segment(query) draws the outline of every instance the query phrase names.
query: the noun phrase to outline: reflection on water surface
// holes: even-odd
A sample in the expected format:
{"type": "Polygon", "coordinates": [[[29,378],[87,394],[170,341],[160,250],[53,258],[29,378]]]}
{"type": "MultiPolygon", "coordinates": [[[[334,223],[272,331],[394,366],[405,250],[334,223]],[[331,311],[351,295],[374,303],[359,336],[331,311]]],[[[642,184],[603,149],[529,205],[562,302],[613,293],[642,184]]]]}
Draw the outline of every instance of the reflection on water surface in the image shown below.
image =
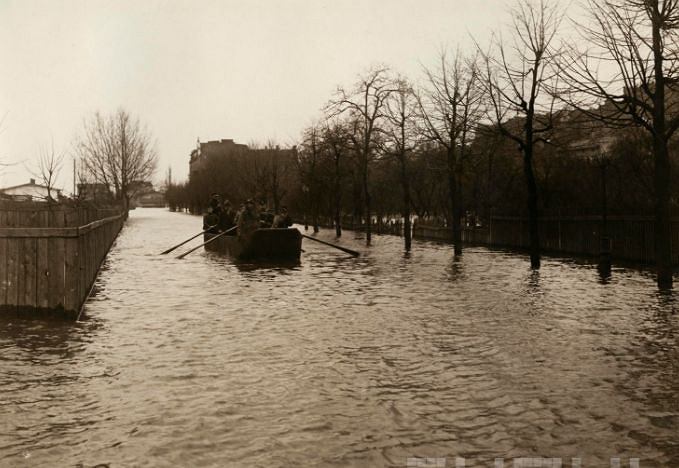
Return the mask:
{"type": "MultiPolygon", "coordinates": [[[[531,272],[524,257],[475,247],[456,259],[448,246],[415,241],[413,253],[404,256],[398,237],[377,237],[369,250],[349,233],[341,243],[363,253],[357,260],[315,243],[305,242],[301,263],[292,266],[239,264],[200,250],[181,260],[157,253],[200,230],[199,218],[153,209],[134,210],[99,277],[97,293],[86,305],[84,321],[69,323],[0,319],[0,466],[89,466],[101,463],[122,466],[404,466],[407,457],[466,457],[468,466],[492,466],[493,458],[529,456],[582,457],[584,466],[607,466],[610,456],[641,457],[641,466],[679,466],[679,368],[677,304],[674,295],[658,295],[652,277],[640,272],[615,268],[609,278],[601,277],[593,265],[546,259],[540,272],[531,272]]],[[[320,236],[332,241],[329,230],[320,236]]]]}

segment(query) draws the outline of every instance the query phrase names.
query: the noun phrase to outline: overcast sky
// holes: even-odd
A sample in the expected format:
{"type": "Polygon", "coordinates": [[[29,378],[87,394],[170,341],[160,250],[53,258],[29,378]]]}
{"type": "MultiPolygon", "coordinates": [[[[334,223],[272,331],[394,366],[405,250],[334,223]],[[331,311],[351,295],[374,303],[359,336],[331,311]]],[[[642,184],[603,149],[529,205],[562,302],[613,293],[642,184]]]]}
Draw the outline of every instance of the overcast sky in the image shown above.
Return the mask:
{"type": "MultiPolygon", "coordinates": [[[[170,166],[177,181],[187,177],[189,153],[199,141],[228,138],[244,143],[273,139],[283,146],[296,143],[303,128],[312,122],[338,85],[351,85],[358,74],[375,64],[385,64],[415,80],[421,79],[422,66],[433,66],[442,47],[471,47],[470,35],[485,42],[493,30],[508,22],[507,9],[512,0],[202,0],[60,1],[0,0],[0,119],[0,162],[16,162],[11,168],[0,169],[0,187],[22,183],[31,176],[27,170],[43,147],[54,141],[55,149],[70,153],[73,140],[82,127],[83,118],[98,110],[109,113],[121,107],[141,118],[156,139],[160,163],[156,179],[160,182],[170,166]]],[[[71,189],[70,159],[59,184],[71,189]]]]}

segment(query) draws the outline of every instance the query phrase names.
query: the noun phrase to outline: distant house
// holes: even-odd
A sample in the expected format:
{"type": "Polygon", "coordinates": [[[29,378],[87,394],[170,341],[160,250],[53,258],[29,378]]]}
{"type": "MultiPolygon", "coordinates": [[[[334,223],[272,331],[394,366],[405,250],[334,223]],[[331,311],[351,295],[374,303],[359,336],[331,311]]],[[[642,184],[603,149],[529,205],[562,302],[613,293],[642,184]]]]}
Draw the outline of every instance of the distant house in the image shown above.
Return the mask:
{"type": "Polygon", "coordinates": [[[152,183],[148,181],[137,180],[130,183],[128,190],[128,193],[131,195],[130,204],[132,208],[137,207],[165,207],[165,199],[164,194],[155,190],[152,183]]]}
{"type": "Polygon", "coordinates": [[[109,202],[113,201],[113,195],[106,184],[102,183],[79,183],[77,186],[79,199],[84,200],[98,202],[109,202]]]}
{"type": "MultiPolygon", "coordinates": [[[[48,187],[36,183],[35,179],[31,178],[28,183],[0,189],[0,193],[7,197],[17,201],[48,201],[48,187]]],[[[60,189],[52,188],[51,193],[52,199],[59,199],[62,195],[60,189]]]]}
{"type": "Polygon", "coordinates": [[[148,181],[136,180],[130,183],[128,189],[128,193],[133,196],[139,196],[144,194],[154,192],[153,184],[148,181]]]}
{"type": "Polygon", "coordinates": [[[166,207],[165,194],[161,192],[155,191],[145,193],[134,198],[133,202],[135,206],[144,207],[166,207]]]}

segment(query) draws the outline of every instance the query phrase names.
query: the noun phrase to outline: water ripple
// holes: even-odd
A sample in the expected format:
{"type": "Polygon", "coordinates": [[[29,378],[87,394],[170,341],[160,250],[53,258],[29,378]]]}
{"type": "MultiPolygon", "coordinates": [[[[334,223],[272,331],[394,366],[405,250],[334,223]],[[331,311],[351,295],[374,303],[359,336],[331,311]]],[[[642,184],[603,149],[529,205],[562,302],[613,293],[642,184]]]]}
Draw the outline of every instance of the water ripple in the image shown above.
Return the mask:
{"type": "Polygon", "coordinates": [[[609,280],[600,279],[593,264],[548,258],[539,272],[530,272],[525,256],[473,247],[456,259],[448,246],[415,241],[413,253],[403,256],[399,238],[378,236],[370,249],[348,234],[340,243],[363,253],[356,260],[314,243],[305,244],[301,264],[288,266],[242,264],[199,250],[182,260],[155,254],[200,229],[199,218],[150,209],[134,211],[108,258],[81,322],[75,324],[1,319],[0,338],[0,466],[93,466],[101,462],[117,466],[405,466],[406,457],[467,457],[467,466],[490,466],[495,457],[545,456],[582,457],[584,466],[607,465],[610,456],[639,457],[643,466],[679,466],[679,389],[679,321],[674,295],[657,295],[651,274],[615,267],[609,280]]]}

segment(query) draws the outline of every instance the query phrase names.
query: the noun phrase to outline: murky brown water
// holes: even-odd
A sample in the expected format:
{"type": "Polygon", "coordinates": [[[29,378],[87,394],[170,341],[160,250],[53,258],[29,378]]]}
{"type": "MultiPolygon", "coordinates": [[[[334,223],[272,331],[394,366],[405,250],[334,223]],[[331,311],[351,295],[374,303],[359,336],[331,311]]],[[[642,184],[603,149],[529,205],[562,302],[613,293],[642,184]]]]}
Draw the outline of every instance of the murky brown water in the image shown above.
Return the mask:
{"type": "Polygon", "coordinates": [[[365,253],[358,260],[306,240],[301,265],[290,268],[242,266],[201,250],[182,260],[156,254],[200,229],[199,218],[152,209],[133,211],[98,280],[98,293],[88,302],[82,322],[74,324],[0,319],[0,466],[8,466],[160,466],[304,467],[309,466],[405,466],[407,457],[451,457],[466,457],[466,466],[492,466],[493,458],[526,456],[581,457],[583,466],[607,466],[612,456],[641,458],[641,466],[679,466],[679,322],[675,297],[658,295],[652,277],[635,271],[615,270],[609,282],[602,282],[593,266],[547,259],[540,273],[530,273],[525,257],[471,248],[456,262],[449,247],[416,241],[412,255],[404,257],[398,237],[377,237],[369,251],[350,232],[342,242],[365,253]]]}

